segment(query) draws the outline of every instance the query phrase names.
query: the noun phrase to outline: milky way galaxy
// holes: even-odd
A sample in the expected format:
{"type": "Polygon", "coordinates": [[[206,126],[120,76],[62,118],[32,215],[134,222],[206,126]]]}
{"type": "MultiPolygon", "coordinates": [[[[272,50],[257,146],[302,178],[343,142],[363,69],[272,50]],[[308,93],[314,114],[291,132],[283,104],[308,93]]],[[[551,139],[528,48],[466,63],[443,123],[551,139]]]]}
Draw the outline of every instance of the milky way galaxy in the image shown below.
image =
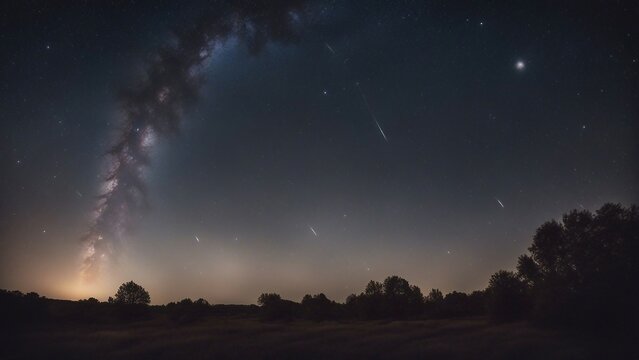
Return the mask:
{"type": "Polygon", "coordinates": [[[91,226],[82,239],[84,244],[81,274],[85,280],[93,280],[99,275],[100,265],[115,256],[118,248],[143,210],[148,208],[145,179],[145,173],[150,163],[149,153],[157,139],[178,131],[185,106],[196,101],[202,80],[201,70],[206,60],[212,56],[216,45],[232,37],[236,37],[247,44],[251,53],[257,54],[268,41],[292,41],[295,37],[295,26],[299,19],[297,12],[302,9],[301,2],[294,0],[284,0],[266,3],[236,2],[232,5],[215,4],[193,27],[176,34],[174,45],[159,48],[149,65],[143,78],[136,86],[124,89],[120,94],[121,120],[104,159],[101,188],[92,215],[91,226]]]}

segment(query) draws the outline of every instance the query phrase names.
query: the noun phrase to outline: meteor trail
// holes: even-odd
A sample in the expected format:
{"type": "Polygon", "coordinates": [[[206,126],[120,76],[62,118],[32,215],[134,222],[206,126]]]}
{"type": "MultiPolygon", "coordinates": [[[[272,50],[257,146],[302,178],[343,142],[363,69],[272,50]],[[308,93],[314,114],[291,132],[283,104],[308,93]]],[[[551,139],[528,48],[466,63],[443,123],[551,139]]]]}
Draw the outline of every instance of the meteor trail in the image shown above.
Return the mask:
{"type": "Polygon", "coordinates": [[[198,243],[200,242],[200,238],[199,240],[198,236],[195,235],[195,238],[198,243]]]}
{"type": "Polygon", "coordinates": [[[386,142],[388,143],[387,137],[386,136],[380,125],[375,118],[375,122],[381,134],[386,142]]]}
{"type": "Polygon", "coordinates": [[[325,43],[325,45],[330,52],[334,55],[336,55],[336,53],[332,47],[327,43],[325,43]]]}
{"type": "Polygon", "coordinates": [[[358,89],[364,103],[372,119],[376,125],[380,133],[386,142],[388,143],[388,140],[386,135],[380,125],[374,113],[371,108],[367,99],[359,84],[359,82],[355,82],[356,86],[358,89]]]}
{"type": "Polygon", "coordinates": [[[506,208],[505,207],[501,201],[499,199],[495,198],[495,199],[499,204],[502,208],[506,208]]]}
{"type": "MultiPolygon", "coordinates": [[[[359,83],[360,82],[355,82],[355,84],[365,105],[368,112],[386,143],[388,143],[388,139],[380,124],[367,99],[359,83]]],[[[326,48],[334,55],[337,55],[336,51],[326,42],[325,43],[326,48]]],[[[345,69],[348,71],[346,64],[349,60],[349,58],[344,58],[343,62],[345,69]]]]}
{"type": "Polygon", "coordinates": [[[318,237],[318,234],[317,233],[312,226],[309,226],[309,228],[316,237],[318,237]]]}

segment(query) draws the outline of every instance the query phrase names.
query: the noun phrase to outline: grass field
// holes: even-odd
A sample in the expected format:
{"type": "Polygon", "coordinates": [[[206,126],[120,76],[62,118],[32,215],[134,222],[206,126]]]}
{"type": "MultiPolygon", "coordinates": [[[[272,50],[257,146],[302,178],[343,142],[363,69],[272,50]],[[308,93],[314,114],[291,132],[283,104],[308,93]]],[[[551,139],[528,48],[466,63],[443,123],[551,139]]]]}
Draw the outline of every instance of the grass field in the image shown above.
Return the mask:
{"type": "Polygon", "coordinates": [[[413,321],[325,322],[318,323],[303,321],[279,323],[244,317],[209,317],[195,322],[178,325],[159,315],[156,319],[126,324],[74,325],[55,326],[49,325],[34,326],[11,334],[3,349],[3,357],[11,359],[44,358],[88,359],[119,359],[123,358],[144,359],[197,359],[206,358],[225,359],[268,358],[277,359],[288,358],[293,359],[400,358],[459,359],[566,359],[598,358],[604,354],[611,358],[610,347],[593,348],[591,342],[562,335],[556,332],[534,328],[524,323],[498,325],[490,324],[483,318],[413,321]]]}

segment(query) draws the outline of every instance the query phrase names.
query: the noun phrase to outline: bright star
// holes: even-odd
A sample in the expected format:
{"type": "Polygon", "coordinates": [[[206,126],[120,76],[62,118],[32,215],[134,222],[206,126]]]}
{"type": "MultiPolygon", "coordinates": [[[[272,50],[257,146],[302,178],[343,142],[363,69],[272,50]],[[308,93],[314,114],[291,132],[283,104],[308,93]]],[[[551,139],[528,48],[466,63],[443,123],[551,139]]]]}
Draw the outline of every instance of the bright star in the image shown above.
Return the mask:
{"type": "Polygon", "coordinates": [[[517,70],[522,71],[524,70],[526,65],[525,65],[524,61],[520,60],[518,61],[517,61],[515,66],[517,70]]]}

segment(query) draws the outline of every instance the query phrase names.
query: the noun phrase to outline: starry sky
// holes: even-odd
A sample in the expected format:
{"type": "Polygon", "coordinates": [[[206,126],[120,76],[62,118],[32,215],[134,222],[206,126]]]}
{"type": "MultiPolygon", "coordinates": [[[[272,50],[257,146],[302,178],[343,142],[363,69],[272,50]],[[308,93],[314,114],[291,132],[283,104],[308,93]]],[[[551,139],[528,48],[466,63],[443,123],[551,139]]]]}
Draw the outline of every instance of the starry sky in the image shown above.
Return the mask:
{"type": "Polygon", "coordinates": [[[574,208],[596,209],[606,202],[637,203],[639,198],[639,24],[639,4],[618,1],[566,4],[547,2],[352,1],[271,2],[267,10],[250,2],[225,3],[152,1],[68,2],[29,1],[2,5],[0,72],[0,288],[34,291],[50,297],[77,299],[92,296],[105,300],[123,281],[134,280],[149,290],[153,304],[200,296],[214,303],[254,303],[261,292],[276,292],[297,301],[305,294],[322,292],[340,302],[350,293],[362,291],[367,281],[397,274],[422,288],[467,291],[483,289],[494,271],[513,268],[540,224],[574,208]],[[177,88],[144,80],[158,65],[158,49],[181,47],[180,35],[205,22],[220,40],[197,49],[195,96],[176,100],[177,88]],[[103,206],[98,197],[105,194],[105,167],[114,166],[107,153],[123,138],[140,147],[130,155],[145,191],[128,188],[144,206],[115,193],[103,206]],[[165,105],[178,108],[176,126],[164,132],[158,121],[137,119],[139,108],[165,111],[165,105]],[[91,282],[80,277],[88,246],[105,258],[91,282]],[[95,208],[101,206],[127,209],[96,221],[95,208]],[[141,86],[154,95],[143,102],[125,90],[141,86]],[[219,30],[232,19],[250,33],[219,30]],[[259,35],[259,19],[265,19],[272,32],[259,35]]]}

